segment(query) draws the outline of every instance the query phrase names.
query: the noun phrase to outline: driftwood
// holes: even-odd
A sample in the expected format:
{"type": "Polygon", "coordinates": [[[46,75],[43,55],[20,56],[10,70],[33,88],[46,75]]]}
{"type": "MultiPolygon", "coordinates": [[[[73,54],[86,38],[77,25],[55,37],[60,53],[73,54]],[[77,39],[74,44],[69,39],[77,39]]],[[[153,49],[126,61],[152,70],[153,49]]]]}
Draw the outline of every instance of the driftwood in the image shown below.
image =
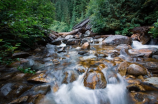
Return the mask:
{"type": "Polygon", "coordinates": [[[73,27],[73,30],[78,29],[85,27],[86,27],[86,26],[89,22],[90,21],[89,18],[88,18],[84,20],[79,23],[73,27]]]}
{"type": "Polygon", "coordinates": [[[76,34],[80,29],[77,29],[73,30],[69,32],[64,32],[58,34],[64,36],[76,34]]]}

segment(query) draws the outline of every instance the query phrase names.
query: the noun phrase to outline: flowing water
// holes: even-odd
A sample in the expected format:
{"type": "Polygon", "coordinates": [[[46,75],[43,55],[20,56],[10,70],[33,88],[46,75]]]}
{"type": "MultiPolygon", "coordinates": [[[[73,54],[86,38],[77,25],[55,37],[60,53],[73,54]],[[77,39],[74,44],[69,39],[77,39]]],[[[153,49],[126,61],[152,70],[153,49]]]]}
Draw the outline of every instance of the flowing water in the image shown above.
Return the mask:
{"type": "MultiPolygon", "coordinates": [[[[48,44],[47,47],[49,57],[53,54],[57,54],[54,56],[50,58],[54,58],[60,60],[60,64],[55,65],[47,70],[47,71],[49,78],[50,83],[52,86],[52,91],[46,95],[46,96],[43,103],[42,101],[42,104],[128,104],[132,104],[128,94],[127,88],[126,90],[127,83],[124,77],[117,73],[116,68],[116,67],[107,62],[101,62],[107,65],[109,67],[104,68],[102,71],[106,79],[107,83],[107,84],[106,88],[100,89],[91,89],[87,87],[84,86],[84,77],[86,74],[88,69],[96,69],[96,65],[91,65],[90,61],[89,64],[87,60],[93,59],[93,61],[99,61],[105,57],[100,57],[96,56],[96,53],[100,52],[104,52],[115,49],[113,48],[115,47],[107,46],[103,46],[99,44],[96,44],[92,43],[90,49],[89,51],[88,49],[88,55],[79,55],[78,53],[78,49],[81,49],[77,46],[66,46],[63,43],[59,46],[55,46],[48,44]],[[87,71],[83,73],[78,75],[77,79],[72,82],[68,81],[71,79],[71,73],[77,73],[76,69],[81,68],[82,68],[87,71]],[[67,47],[67,52],[60,53],[56,53],[55,51],[57,47],[67,47]],[[65,72],[69,73],[67,80],[68,83],[63,83],[64,78],[64,74],[65,72]],[[58,85],[58,90],[56,91],[53,90],[54,85],[58,85]],[[87,64],[82,64],[81,60],[87,62],[87,64]]],[[[107,58],[104,59],[111,60],[112,60],[111,54],[109,53],[107,58]]]]}
{"type": "Polygon", "coordinates": [[[133,41],[132,47],[137,49],[146,48],[158,48],[158,46],[156,45],[143,45],[141,42],[137,41],[133,41]]]}

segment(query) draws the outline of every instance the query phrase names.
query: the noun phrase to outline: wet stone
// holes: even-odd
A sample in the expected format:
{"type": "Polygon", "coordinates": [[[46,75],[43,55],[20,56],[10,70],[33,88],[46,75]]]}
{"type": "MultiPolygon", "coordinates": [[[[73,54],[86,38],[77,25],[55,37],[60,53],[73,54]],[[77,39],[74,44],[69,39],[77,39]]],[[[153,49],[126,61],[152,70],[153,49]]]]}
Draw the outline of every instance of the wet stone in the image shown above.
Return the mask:
{"type": "Polygon", "coordinates": [[[126,62],[121,62],[118,67],[118,71],[121,76],[125,76],[127,71],[127,69],[129,65],[129,63],[125,61],[126,62]]]}
{"type": "Polygon", "coordinates": [[[143,55],[145,57],[151,57],[152,55],[152,51],[149,49],[130,49],[129,52],[131,54],[139,56],[137,55],[143,55]]]}
{"type": "Polygon", "coordinates": [[[80,43],[80,39],[69,39],[66,44],[67,45],[76,45],[80,43]]]}
{"type": "Polygon", "coordinates": [[[128,91],[131,91],[129,92],[134,91],[138,92],[141,91],[145,91],[145,90],[141,85],[135,84],[131,84],[127,86],[128,91]]]}
{"type": "Polygon", "coordinates": [[[24,96],[19,98],[15,100],[14,100],[8,104],[17,104],[26,103],[27,99],[28,101],[28,96],[24,96]]]}
{"type": "Polygon", "coordinates": [[[100,71],[91,71],[93,72],[88,72],[88,73],[85,77],[84,82],[84,86],[89,88],[92,89],[101,89],[105,88],[107,83],[103,73],[100,71]]]}
{"type": "Polygon", "coordinates": [[[85,42],[82,46],[81,49],[86,50],[84,49],[89,49],[90,47],[90,46],[89,42],[85,42]]]}
{"type": "Polygon", "coordinates": [[[42,85],[35,87],[34,90],[36,93],[45,94],[43,95],[47,94],[47,91],[48,93],[51,89],[50,90],[50,85],[42,85]]]}
{"type": "Polygon", "coordinates": [[[103,40],[102,44],[105,45],[114,45],[125,44],[129,44],[129,45],[132,43],[132,39],[126,36],[118,35],[112,35],[108,37],[104,40],[103,40]]]}
{"type": "Polygon", "coordinates": [[[64,73],[65,75],[63,76],[65,76],[62,82],[63,83],[67,84],[70,83],[71,83],[77,79],[79,75],[74,71],[68,71],[64,73]]]}
{"type": "Polygon", "coordinates": [[[38,73],[40,74],[36,74],[31,77],[27,79],[27,81],[32,82],[43,83],[47,83],[48,81],[47,82],[45,73],[38,73]]]}
{"type": "Polygon", "coordinates": [[[120,51],[123,47],[125,49],[129,49],[133,48],[129,45],[125,44],[121,44],[117,46],[116,49],[120,49],[120,51]]]}
{"type": "Polygon", "coordinates": [[[89,55],[89,52],[87,51],[79,51],[78,54],[83,55],[89,55]]]}
{"type": "Polygon", "coordinates": [[[157,59],[158,59],[158,55],[153,55],[152,58],[157,59]]]}
{"type": "Polygon", "coordinates": [[[142,75],[147,75],[147,69],[143,66],[137,65],[135,64],[131,64],[128,68],[128,69],[127,73],[133,75],[137,76],[142,75]]]}
{"type": "Polygon", "coordinates": [[[12,55],[12,58],[25,58],[31,55],[27,52],[21,52],[23,51],[15,53],[12,55]]]}

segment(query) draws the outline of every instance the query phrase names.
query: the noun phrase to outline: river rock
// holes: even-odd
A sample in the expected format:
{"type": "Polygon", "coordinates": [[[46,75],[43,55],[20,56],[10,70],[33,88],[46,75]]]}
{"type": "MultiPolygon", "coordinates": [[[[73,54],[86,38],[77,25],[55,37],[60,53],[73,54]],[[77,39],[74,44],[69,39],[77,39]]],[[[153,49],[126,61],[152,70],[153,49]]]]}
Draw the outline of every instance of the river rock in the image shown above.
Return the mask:
{"type": "Polygon", "coordinates": [[[118,71],[121,76],[125,76],[129,65],[130,64],[126,61],[122,62],[121,62],[118,67],[118,71]]]}
{"type": "Polygon", "coordinates": [[[140,85],[147,91],[158,91],[158,81],[157,80],[158,78],[155,78],[155,80],[152,76],[152,78],[148,78],[148,82],[147,79],[145,82],[141,82],[140,85]],[[155,82],[156,82],[156,83],[155,84],[155,82]]]}
{"type": "Polygon", "coordinates": [[[120,35],[112,35],[110,36],[104,40],[103,40],[102,44],[105,45],[113,45],[126,44],[131,45],[132,41],[133,40],[129,37],[120,35]]]}
{"type": "Polygon", "coordinates": [[[47,82],[45,73],[38,73],[40,74],[36,74],[26,80],[30,82],[43,83],[47,83],[48,81],[47,82]]]}
{"type": "Polygon", "coordinates": [[[34,88],[35,93],[37,93],[44,94],[44,95],[48,93],[46,92],[49,92],[51,90],[50,85],[41,85],[34,88]]]}
{"type": "Polygon", "coordinates": [[[130,95],[133,101],[134,101],[133,104],[157,104],[158,100],[157,98],[158,94],[157,93],[153,93],[141,92],[133,92],[131,93],[130,94],[130,95]]]}
{"type": "Polygon", "coordinates": [[[65,76],[62,83],[63,83],[67,84],[72,82],[76,80],[77,79],[79,75],[74,71],[68,71],[64,73],[65,75],[63,76],[65,76]]]}
{"type": "Polygon", "coordinates": [[[145,62],[141,63],[138,64],[140,64],[147,68],[149,71],[150,72],[152,72],[154,74],[158,74],[158,62],[145,62]]]}
{"type": "Polygon", "coordinates": [[[89,42],[87,42],[83,44],[81,48],[81,49],[86,50],[84,49],[89,49],[90,47],[90,46],[89,42]]]}
{"type": "Polygon", "coordinates": [[[158,55],[153,55],[152,58],[157,59],[158,59],[158,55]]]}
{"type": "Polygon", "coordinates": [[[114,57],[113,60],[116,64],[120,64],[120,63],[125,61],[125,60],[119,57],[114,57]]]}
{"type": "Polygon", "coordinates": [[[137,76],[142,75],[147,75],[147,70],[144,66],[140,65],[132,64],[128,67],[127,73],[133,75],[137,76]]]}
{"type": "Polygon", "coordinates": [[[21,97],[17,99],[16,99],[9,103],[10,104],[19,104],[26,103],[26,101],[27,101],[29,97],[28,96],[25,96],[21,97]]]}
{"type": "Polygon", "coordinates": [[[84,85],[85,87],[89,87],[91,89],[101,89],[105,88],[107,83],[103,73],[100,71],[91,71],[93,72],[88,72],[88,73],[85,77],[84,81],[84,85]]]}
{"type": "Polygon", "coordinates": [[[42,102],[44,102],[44,97],[46,96],[42,94],[39,94],[30,96],[29,97],[28,101],[27,99],[27,104],[46,104],[42,102]]]}
{"type": "Polygon", "coordinates": [[[66,44],[67,45],[76,45],[80,43],[80,39],[69,39],[66,44]]]}
{"type": "Polygon", "coordinates": [[[25,58],[31,55],[27,52],[20,51],[22,52],[17,52],[12,54],[12,58],[25,58]]]}
{"type": "Polygon", "coordinates": [[[56,45],[60,45],[61,44],[63,40],[61,39],[55,39],[57,40],[53,40],[51,43],[51,44],[56,45]]]}
{"type": "Polygon", "coordinates": [[[12,78],[12,80],[23,80],[25,78],[26,74],[27,73],[16,73],[12,78]]]}
{"type": "Polygon", "coordinates": [[[93,38],[91,37],[85,37],[87,38],[83,38],[81,41],[82,44],[88,42],[90,43],[93,42],[93,38]]]}
{"type": "Polygon", "coordinates": [[[67,39],[72,39],[73,37],[73,35],[68,35],[64,38],[67,39]]]}
{"type": "Polygon", "coordinates": [[[116,49],[120,49],[121,51],[122,48],[127,49],[131,49],[132,47],[130,45],[126,44],[121,44],[117,46],[116,49]]]}
{"type": "Polygon", "coordinates": [[[152,53],[153,52],[149,49],[130,49],[129,52],[130,54],[137,55],[143,55],[145,57],[151,57],[152,53]]]}
{"type": "Polygon", "coordinates": [[[106,68],[108,68],[108,66],[104,64],[100,64],[97,68],[97,70],[101,70],[100,71],[106,68]]]}
{"type": "Polygon", "coordinates": [[[145,91],[145,89],[140,85],[136,84],[132,84],[127,86],[128,91],[131,91],[129,92],[134,91],[138,92],[141,91],[145,91]]]}

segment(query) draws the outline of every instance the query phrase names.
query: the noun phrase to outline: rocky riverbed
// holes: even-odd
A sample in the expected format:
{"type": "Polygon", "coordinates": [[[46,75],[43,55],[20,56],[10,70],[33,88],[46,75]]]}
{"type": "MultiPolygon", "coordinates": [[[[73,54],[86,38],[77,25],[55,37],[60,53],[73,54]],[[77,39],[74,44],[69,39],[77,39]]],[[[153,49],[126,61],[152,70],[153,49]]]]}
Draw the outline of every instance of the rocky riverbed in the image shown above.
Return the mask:
{"type": "Polygon", "coordinates": [[[157,104],[158,100],[158,47],[156,46],[143,45],[137,41],[133,41],[130,37],[119,35],[99,35],[91,37],[85,35],[84,37],[75,36],[71,35],[67,35],[65,38],[59,37],[44,47],[39,47],[33,51],[29,52],[20,52],[13,55],[13,58],[19,58],[19,60],[7,66],[1,66],[0,71],[0,104],[157,104]],[[37,72],[34,74],[28,73],[24,73],[18,70],[17,71],[18,67],[25,68],[31,68],[31,70],[35,70],[37,72]]]}

